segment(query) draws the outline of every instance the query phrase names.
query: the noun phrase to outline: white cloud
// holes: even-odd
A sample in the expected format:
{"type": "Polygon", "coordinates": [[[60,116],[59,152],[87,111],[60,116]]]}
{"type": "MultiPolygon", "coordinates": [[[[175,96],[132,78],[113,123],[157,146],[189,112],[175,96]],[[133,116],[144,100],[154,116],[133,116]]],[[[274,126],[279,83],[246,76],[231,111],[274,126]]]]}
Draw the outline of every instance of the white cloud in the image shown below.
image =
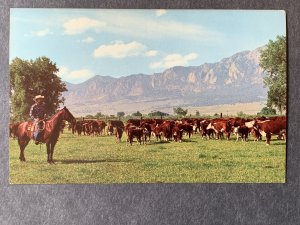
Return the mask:
{"type": "Polygon", "coordinates": [[[70,82],[75,84],[83,82],[88,79],[94,76],[94,73],[91,71],[87,69],[74,70],[72,71],[67,67],[65,66],[61,66],[63,67],[59,67],[59,72],[56,74],[64,81],[70,82]]]}
{"type": "Polygon", "coordinates": [[[155,11],[156,16],[160,17],[161,16],[165,14],[166,12],[166,10],[164,9],[160,9],[155,11]]]}
{"type": "Polygon", "coordinates": [[[33,36],[42,37],[47,35],[54,34],[49,30],[51,29],[42,29],[44,30],[33,31],[28,34],[24,35],[26,36],[33,37],[33,36]]]}
{"type": "Polygon", "coordinates": [[[145,55],[149,57],[153,57],[157,55],[158,53],[158,51],[154,50],[150,50],[146,52],[145,55]]]}
{"type": "Polygon", "coordinates": [[[159,19],[154,19],[150,17],[124,12],[126,13],[106,13],[102,15],[99,15],[99,19],[108,25],[103,28],[105,32],[115,33],[121,35],[126,35],[131,37],[156,38],[171,38],[192,40],[203,41],[215,41],[220,39],[221,34],[206,27],[200,25],[196,25],[177,21],[173,20],[159,19]]]}
{"type": "Polygon", "coordinates": [[[68,78],[73,80],[80,79],[88,79],[90,78],[95,74],[91,71],[86,69],[81,69],[83,70],[78,70],[70,72],[68,76],[68,78]]]}
{"type": "Polygon", "coordinates": [[[95,39],[91,37],[88,37],[84,39],[79,42],[86,43],[90,43],[95,42],[95,39]]]}
{"type": "Polygon", "coordinates": [[[64,34],[70,35],[74,35],[83,33],[88,30],[93,30],[97,32],[99,32],[104,28],[106,24],[104,22],[92,19],[85,17],[79,17],[81,18],[72,19],[65,22],[63,26],[64,26],[65,29],[64,34]]]}
{"type": "Polygon", "coordinates": [[[138,42],[134,41],[129,43],[125,43],[121,41],[117,41],[112,44],[106,45],[102,45],[98,47],[98,48],[94,50],[94,56],[97,57],[104,57],[119,58],[123,58],[129,56],[134,56],[141,55],[147,47],[138,42]]]}
{"type": "Polygon", "coordinates": [[[63,66],[59,68],[59,72],[56,74],[60,77],[63,77],[69,73],[69,69],[65,66],[63,66]]]}
{"type": "Polygon", "coordinates": [[[161,61],[152,63],[148,66],[153,69],[164,68],[170,68],[176,66],[188,66],[190,61],[195,59],[198,58],[198,54],[194,53],[192,53],[182,56],[181,54],[175,53],[174,54],[170,54],[163,58],[161,61]]]}

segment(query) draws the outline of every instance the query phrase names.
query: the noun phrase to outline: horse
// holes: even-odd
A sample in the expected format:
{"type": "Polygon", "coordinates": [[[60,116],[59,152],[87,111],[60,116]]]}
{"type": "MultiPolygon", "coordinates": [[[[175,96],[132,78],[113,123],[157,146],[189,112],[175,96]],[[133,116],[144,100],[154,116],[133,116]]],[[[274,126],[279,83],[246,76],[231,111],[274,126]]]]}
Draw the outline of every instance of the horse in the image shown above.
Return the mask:
{"type": "MultiPolygon", "coordinates": [[[[69,110],[65,107],[62,109],[57,111],[57,112],[50,120],[46,121],[45,122],[45,128],[42,134],[40,139],[42,143],[45,143],[47,148],[47,162],[50,164],[54,164],[53,158],[54,148],[58,140],[59,135],[60,133],[62,121],[65,120],[73,124],[76,120],[69,110]]],[[[20,154],[19,158],[21,162],[25,162],[26,160],[25,161],[24,151],[30,140],[31,139],[33,139],[33,129],[31,129],[34,125],[32,121],[25,121],[27,122],[22,122],[18,127],[16,133],[20,150],[20,154]]]]}

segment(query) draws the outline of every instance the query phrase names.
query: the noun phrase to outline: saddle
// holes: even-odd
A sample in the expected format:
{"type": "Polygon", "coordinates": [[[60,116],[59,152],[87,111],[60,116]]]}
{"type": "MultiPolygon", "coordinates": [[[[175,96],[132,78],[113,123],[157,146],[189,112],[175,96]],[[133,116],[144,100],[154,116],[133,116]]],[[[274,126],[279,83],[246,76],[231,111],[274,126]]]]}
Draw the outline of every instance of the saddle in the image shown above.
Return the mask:
{"type": "Polygon", "coordinates": [[[41,120],[36,123],[34,123],[28,124],[27,130],[32,132],[37,131],[40,133],[40,132],[44,131],[46,123],[46,121],[45,120],[41,120]]]}

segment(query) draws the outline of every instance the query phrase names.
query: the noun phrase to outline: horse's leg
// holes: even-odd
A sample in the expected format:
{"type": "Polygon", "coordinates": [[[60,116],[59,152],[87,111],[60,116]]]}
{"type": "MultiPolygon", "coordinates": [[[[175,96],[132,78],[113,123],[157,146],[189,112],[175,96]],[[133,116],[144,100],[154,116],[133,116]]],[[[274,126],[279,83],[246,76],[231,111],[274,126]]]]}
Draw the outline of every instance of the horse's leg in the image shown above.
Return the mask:
{"type": "Polygon", "coordinates": [[[46,143],[47,151],[47,162],[50,163],[51,163],[51,156],[50,158],[51,152],[51,144],[50,143],[46,143]]]}
{"type": "Polygon", "coordinates": [[[26,161],[24,154],[24,151],[30,140],[30,137],[29,139],[26,135],[25,137],[22,138],[24,139],[18,138],[18,142],[20,150],[20,155],[19,157],[20,161],[26,161]]]}
{"type": "Polygon", "coordinates": [[[57,142],[57,140],[56,140],[52,142],[51,141],[50,147],[51,151],[50,152],[50,163],[54,164],[53,156],[54,152],[54,149],[57,142]]]}

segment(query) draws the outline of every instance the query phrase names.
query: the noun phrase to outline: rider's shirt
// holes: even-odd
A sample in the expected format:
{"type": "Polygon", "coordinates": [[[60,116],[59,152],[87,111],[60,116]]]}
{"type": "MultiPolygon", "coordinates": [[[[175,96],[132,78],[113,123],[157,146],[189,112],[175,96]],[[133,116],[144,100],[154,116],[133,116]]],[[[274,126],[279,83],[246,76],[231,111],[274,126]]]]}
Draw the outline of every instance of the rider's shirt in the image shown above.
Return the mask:
{"type": "Polygon", "coordinates": [[[33,120],[36,119],[44,119],[44,117],[46,113],[46,108],[44,103],[40,104],[35,103],[35,104],[31,106],[30,112],[30,116],[33,120]]]}

